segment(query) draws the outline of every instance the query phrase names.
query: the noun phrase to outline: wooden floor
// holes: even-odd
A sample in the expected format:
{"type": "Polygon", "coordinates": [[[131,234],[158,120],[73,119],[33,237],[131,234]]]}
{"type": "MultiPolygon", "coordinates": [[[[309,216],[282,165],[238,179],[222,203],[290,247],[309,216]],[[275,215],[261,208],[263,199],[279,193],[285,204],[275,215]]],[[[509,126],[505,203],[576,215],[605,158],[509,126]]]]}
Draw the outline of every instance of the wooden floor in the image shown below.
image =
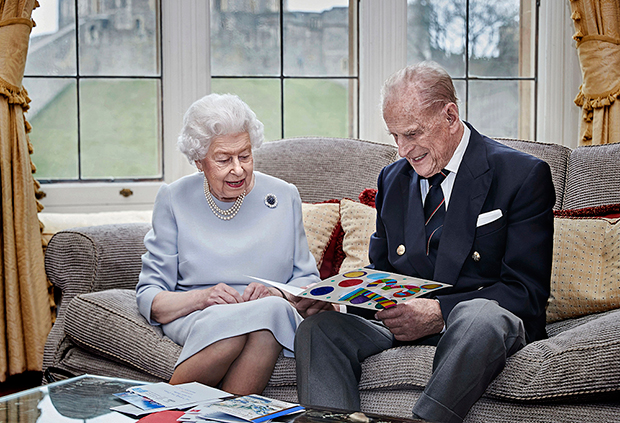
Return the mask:
{"type": "Polygon", "coordinates": [[[0,384],[0,396],[4,396],[7,395],[41,385],[42,376],[42,372],[26,372],[21,374],[17,375],[10,376],[6,381],[0,384]]]}

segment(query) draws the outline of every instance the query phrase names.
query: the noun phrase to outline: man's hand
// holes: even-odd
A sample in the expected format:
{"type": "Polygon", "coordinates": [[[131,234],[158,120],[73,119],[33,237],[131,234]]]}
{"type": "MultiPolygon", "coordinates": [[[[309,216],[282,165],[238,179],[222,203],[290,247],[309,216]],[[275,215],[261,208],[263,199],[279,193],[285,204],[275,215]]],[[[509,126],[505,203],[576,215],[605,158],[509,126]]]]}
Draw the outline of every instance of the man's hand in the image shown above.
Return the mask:
{"type": "Polygon", "coordinates": [[[423,337],[441,332],[444,326],[444,321],[438,301],[431,299],[424,299],[416,298],[403,303],[376,313],[376,318],[381,320],[394,335],[397,340],[402,341],[413,341],[423,337]]]}
{"type": "Polygon", "coordinates": [[[304,298],[294,297],[293,304],[302,317],[306,318],[312,315],[325,311],[337,311],[340,309],[332,303],[321,301],[316,300],[308,298],[304,298]]]}

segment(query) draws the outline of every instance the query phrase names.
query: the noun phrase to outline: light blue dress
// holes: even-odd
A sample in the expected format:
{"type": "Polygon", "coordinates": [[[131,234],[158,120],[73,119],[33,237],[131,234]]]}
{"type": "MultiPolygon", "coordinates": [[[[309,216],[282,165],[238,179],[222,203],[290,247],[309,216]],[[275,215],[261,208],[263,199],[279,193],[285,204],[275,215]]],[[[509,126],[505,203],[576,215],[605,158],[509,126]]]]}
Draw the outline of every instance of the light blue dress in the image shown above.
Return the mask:
{"type": "MultiPolygon", "coordinates": [[[[303,225],[301,199],[295,186],[279,179],[255,171],[255,186],[246,197],[237,215],[228,222],[217,218],[209,208],[204,195],[202,172],[187,176],[169,185],[163,185],[159,191],[154,206],[152,228],[145,237],[146,252],[142,257],[142,269],[137,286],[137,301],[140,312],[151,324],[158,325],[151,317],[151,306],[154,297],[161,291],[187,291],[211,287],[220,283],[226,283],[242,293],[248,284],[255,281],[252,276],[298,286],[305,286],[319,281],[316,263],[309,250],[303,225]],[[276,207],[269,207],[265,200],[269,193],[278,198],[276,207]]],[[[214,305],[162,325],[163,332],[174,341],[183,346],[177,365],[216,341],[264,329],[270,330],[284,349],[285,355],[292,357],[294,334],[302,318],[288,301],[275,295],[257,300],[238,304],[214,305]]],[[[220,208],[227,209],[232,205],[215,200],[220,208]]]]}

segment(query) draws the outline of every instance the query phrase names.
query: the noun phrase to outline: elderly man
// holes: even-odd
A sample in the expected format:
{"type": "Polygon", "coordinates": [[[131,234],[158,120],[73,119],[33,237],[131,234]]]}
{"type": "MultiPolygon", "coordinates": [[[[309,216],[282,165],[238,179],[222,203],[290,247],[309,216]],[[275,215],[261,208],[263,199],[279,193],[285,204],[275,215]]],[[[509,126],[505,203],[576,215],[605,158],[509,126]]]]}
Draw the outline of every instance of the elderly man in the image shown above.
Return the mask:
{"type": "Polygon", "coordinates": [[[507,358],[528,343],[545,337],[545,307],[549,294],[552,252],[554,190],[549,167],[545,162],[505,146],[480,134],[470,125],[460,120],[454,86],[448,74],[435,64],[423,63],[400,70],[386,81],[382,94],[383,117],[403,159],[383,168],[378,180],[376,231],[370,239],[369,255],[372,268],[448,283],[453,287],[435,292],[432,298],[418,298],[379,312],[367,319],[354,314],[353,307],[346,313],[327,311],[330,307],[303,300],[296,306],[307,318],[298,329],[295,344],[299,398],[302,404],[353,410],[360,409],[358,385],[362,360],[396,345],[436,344],[432,375],[419,399],[413,407],[413,416],[433,422],[460,422],[503,368],[507,358]]]}

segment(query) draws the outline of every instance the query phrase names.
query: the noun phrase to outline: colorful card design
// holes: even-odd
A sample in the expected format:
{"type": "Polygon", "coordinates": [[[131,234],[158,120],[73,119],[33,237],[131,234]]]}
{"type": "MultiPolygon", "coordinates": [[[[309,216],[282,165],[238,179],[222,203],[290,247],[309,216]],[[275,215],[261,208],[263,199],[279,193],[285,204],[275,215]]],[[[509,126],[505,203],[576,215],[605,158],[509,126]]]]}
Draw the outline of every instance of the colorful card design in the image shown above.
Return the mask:
{"type": "Polygon", "coordinates": [[[299,297],[305,297],[335,303],[378,310],[391,307],[408,300],[451,285],[398,274],[364,268],[360,268],[355,270],[347,272],[328,278],[298,294],[299,297]]]}

